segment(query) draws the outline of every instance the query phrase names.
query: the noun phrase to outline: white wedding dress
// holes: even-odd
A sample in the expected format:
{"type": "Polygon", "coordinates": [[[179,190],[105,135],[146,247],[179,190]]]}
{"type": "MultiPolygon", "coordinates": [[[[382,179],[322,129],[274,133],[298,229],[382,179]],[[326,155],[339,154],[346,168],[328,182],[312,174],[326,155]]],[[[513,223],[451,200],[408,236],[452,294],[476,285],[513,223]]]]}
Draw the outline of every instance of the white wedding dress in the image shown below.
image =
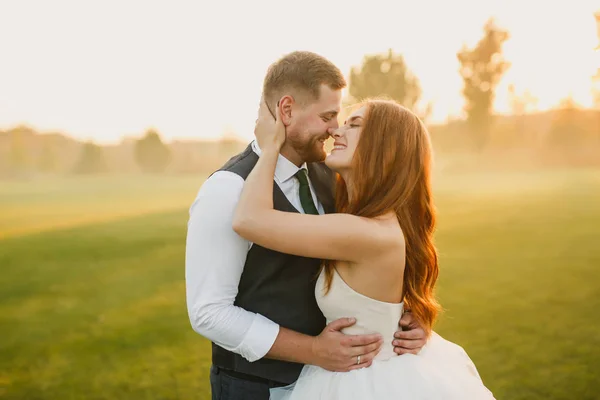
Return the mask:
{"type": "Polygon", "coordinates": [[[286,387],[271,389],[271,399],[276,400],[404,400],[441,400],[452,399],[469,400],[494,399],[493,395],[484,385],[474,364],[462,348],[434,333],[418,355],[407,354],[399,356],[394,352],[392,342],[403,311],[403,303],[386,303],[367,297],[353,290],[334,269],[334,277],[328,295],[323,295],[324,281],[324,273],[317,280],[315,293],[318,304],[329,323],[339,318],[353,316],[358,323],[342,331],[347,334],[357,334],[380,333],[384,338],[384,345],[370,367],[346,372],[331,372],[316,366],[306,365],[296,383],[286,387]]]}

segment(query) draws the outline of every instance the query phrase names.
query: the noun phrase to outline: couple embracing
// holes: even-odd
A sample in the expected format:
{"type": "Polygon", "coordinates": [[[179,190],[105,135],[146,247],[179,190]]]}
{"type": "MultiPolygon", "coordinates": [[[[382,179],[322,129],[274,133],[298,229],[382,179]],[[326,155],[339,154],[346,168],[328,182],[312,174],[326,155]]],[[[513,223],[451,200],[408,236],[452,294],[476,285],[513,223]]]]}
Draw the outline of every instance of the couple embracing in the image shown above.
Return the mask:
{"type": "Polygon", "coordinates": [[[494,399],[492,394],[484,385],[472,361],[461,347],[440,337],[431,329],[440,308],[433,294],[438,274],[438,259],[433,240],[436,218],[431,189],[431,142],[425,126],[415,114],[391,100],[368,100],[358,106],[341,126],[338,122],[342,93],[346,82],[340,70],[328,60],[311,52],[290,52],[270,66],[266,75],[255,132],[256,140],[209,177],[201,187],[190,210],[186,248],[186,288],[188,312],[193,329],[212,341],[211,391],[213,400],[322,399],[398,400],[407,399],[494,399]],[[328,156],[324,149],[324,142],[332,136],[335,146],[328,156]]]}

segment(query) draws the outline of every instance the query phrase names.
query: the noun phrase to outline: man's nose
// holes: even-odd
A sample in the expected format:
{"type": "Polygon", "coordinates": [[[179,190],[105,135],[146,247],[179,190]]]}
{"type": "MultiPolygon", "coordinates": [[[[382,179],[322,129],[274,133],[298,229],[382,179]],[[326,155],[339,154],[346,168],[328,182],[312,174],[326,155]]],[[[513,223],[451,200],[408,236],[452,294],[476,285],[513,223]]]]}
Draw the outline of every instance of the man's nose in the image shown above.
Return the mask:
{"type": "Polygon", "coordinates": [[[332,137],[336,138],[340,136],[340,129],[338,128],[329,128],[327,131],[328,134],[332,137]]]}

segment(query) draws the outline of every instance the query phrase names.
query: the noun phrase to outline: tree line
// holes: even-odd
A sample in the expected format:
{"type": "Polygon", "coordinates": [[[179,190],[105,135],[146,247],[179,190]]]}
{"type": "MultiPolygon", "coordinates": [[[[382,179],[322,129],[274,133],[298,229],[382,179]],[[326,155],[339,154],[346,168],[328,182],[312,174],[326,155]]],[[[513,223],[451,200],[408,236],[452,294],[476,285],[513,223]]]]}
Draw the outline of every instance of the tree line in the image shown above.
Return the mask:
{"type": "MultiPolygon", "coordinates": [[[[452,122],[439,126],[429,126],[436,150],[444,152],[471,151],[479,154],[489,148],[498,149],[526,147],[542,153],[553,160],[559,159],[596,160],[600,158],[600,139],[600,91],[594,94],[597,102],[595,110],[582,110],[568,97],[546,117],[535,118],[529,114],[536,99],[528,92],[519,94],[514,86],[508,87],[513,116],[499,118],[492,113],[496,87],[511,64],[503,55],[503,45],[509,38],[509,32],[497,26],[491,18],[484,26],[482,36],[473,48],[464,46],[456,53],[460,65],[459,72],[463,82],[462,94],[466,120],[452,122]]],[[[390,49],[386,54],[365,55],[360,66],[352,68],[349,74],[348,96],[344,100],[345,105],[353,104],[367,98],[384,96],[395,100],[416,112],[427,123],[433,104],[421,104],[421,88],[419,79],[409,68],[403,56],[390,49]]],[[[173,163],[179,163],[175,171],[209,169],[241,149],[243,145],[230,138],[222,140],[217,148],[218,157],[204,153],[200,155],[209,162],[198,161],[191,146],[187,150],[185,144],[178,147],[164,143],[158,131],[150,128],[143,136],[129,144],[129,152],[138,170],[147,173],[160,173],[173,168],[173,163]]],[[[70,168],[70,172],[84,174],[105,172],[110,170],[105,148],[90,141],[79,146],[79,158],[70,168]]],[[[0,164],[0,173],[3,168],[14,172],[33,168],[19,130],[15,130],[10,136],[8,163],[0,164]]],[[[47,172],[56,171],[61,145],[46,139],[38,151],[34,169],[47,172]]],[[[597,76],[600,81],[600,67],[597,76]]]]}

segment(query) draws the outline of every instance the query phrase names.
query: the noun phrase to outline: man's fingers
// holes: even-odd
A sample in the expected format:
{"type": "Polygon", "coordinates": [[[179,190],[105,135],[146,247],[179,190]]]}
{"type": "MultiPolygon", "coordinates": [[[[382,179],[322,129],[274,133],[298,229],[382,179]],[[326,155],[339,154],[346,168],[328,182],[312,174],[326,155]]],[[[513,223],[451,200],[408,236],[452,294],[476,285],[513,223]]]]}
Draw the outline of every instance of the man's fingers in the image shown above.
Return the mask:
{"type": "Polygon", "coordinates": [[[404,328],[408,328],[416,322],[411,312],[407,311],[402,316],[399,322],[399,326],[403,327],[404,328]]]}
{"type": "Polygon", "coordinates": [[[409,330],[405,331],[396,331],[394,336],[399,339],[410,340],[422,339],[422,338],[426,336],[423,330],[419,328],[409,330]]]}
{"type": "Polygon", "coordinates": [[[404,322],[408,323],[411,323],[414,318],[413,317],[412,313],[409,311],[405,311],[402,315],[400,320],[403,324],[404,322]]]}
{"type": "Polygon", "coordinates": [[[342,344],[353,347],[358,346],[364,346],[372,344],[378,342],[382,340],[382,336],[378,334],[372,334],[370,335],[356,335],[348,336],[342,340],[342,344]]]}
{"type": "Polygon", "coordinates": [[[357,321],[353,318],[340,318],[330,323],[327,327],[328,330],[333,331],[339,331],[344,328],[354,325],[357,321]]]}
{"type": "Polygon", "coordinates": [[[368,354],[372,352],[379,351],[380,348],[383,343],[382,341],[378,341],[378,342],[363,346],[356,346],[351,348],[350,354],[355,357],[359,355],[364,356],[362,355],[368,354]]]}
{"type": "Polygon", "coordinates": [[[419,353],[420,349],[407,349],[399,347],[395,347],[394,350],[398,355],[408,354],[412,354],[416,355],[419,353]]]}
{"type": "Polygon", "coordinates": [[[357,370],[355,369],[360,369],[368,367],[372,365],[372,361],[368,361],[370,362],[367,362],[356,365],[351,366],[348,370],[348,371],[357,370]]]}
{"type": "Polygon", "coordinates": [[[407,349],[419,349],[424,346],[424,342],[420,340],[395,340],[394,339],[393,344],[395,347],[399,347],[407,349]]]}
{"type": "Polygon", "coordinates": [[[356,364],[357,359],[358,360],[357,356],[352,357],[352,361],[355,363],[348,369],[350,370],[364,368],[370,366],[380,350],[380,345],[373,350],[364,354],[360,354],[360,364],[356,364]]]}

